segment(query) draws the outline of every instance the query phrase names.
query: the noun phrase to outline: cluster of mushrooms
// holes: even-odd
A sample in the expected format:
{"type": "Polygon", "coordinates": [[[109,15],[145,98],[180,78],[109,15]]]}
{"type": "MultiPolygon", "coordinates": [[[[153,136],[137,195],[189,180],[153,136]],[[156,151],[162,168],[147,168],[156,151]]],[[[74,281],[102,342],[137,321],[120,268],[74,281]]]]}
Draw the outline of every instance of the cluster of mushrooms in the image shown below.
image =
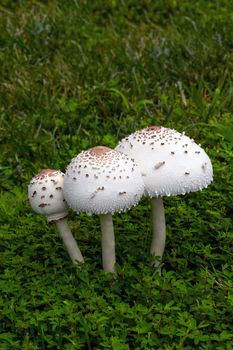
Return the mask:
{"type": "Polygon", "coordinates": [[[163,202],[163,197],[197,191],[207,187],[213,179],[213,171],[211,161],[204,150],[185,134],[172,129],[155,126],[151,126],[135,132],[120,141],[114,150],[104,146],[99,146],[83,151],[74,158],[67,167],[65,174],[58,170],[44,169],[31,180],[28,189],[28,194],[30,203],[35,212],[46,215],[48,222],[54,221],[57,226],[71,259],[75,263],[84,262],[82,254],[68,226],[67,217],[69,207],[78,213],[83,212],[90,214],[96,214],[100,215],[101,230],[102,256],[103,270],[115,273],[115,241],[112,214],[126,210],[137,204],[143,195],[150,196],[152,204],[152,226],[153,232],[150,252],[153,257],[153,263],[155,267],[160,268],[165,245],[166,231],[165,216],[163,202]]]}

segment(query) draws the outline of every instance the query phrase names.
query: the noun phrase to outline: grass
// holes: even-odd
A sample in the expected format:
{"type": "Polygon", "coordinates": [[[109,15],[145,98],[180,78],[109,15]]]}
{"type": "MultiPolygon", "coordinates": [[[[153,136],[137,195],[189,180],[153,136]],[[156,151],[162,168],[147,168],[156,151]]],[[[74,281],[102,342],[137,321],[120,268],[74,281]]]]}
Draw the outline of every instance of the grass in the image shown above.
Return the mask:
{"type": "Polygon", "coordinates": [[[228,1],[152,1],[76,1],[16,1],[2,0],[0,7],[0,205],[0,350],[89,349],[137,350],[148,349],[206,349],[233,350],[232,314],[233,298],[232,280],[233,198],[232,154],[233,141],[232,116],[233,104],[232,59],[233,5],[228,1]],[[151,237],[149,200],[144,198],[139,205],[128,212],[114,215],[118,270],[116,277],[103,273],[101,265],[100,228],[98,217],[70,213],[69,222],[85,258],[85,265],[80,269],[72,266],[54,226],[32,212],[27,199],[27,186],[31,177],[45,167],[64,170],[70,159],[84,149],[99,144],[114,147],[119,139],[136,130],[151,124],[161,125],[183,131],[203,146],[213,162],[214,182],[205,191],[165,199],[167,227],[167,239],[162,276],[158,276],[150,265],[148,253],[151,237]]]}

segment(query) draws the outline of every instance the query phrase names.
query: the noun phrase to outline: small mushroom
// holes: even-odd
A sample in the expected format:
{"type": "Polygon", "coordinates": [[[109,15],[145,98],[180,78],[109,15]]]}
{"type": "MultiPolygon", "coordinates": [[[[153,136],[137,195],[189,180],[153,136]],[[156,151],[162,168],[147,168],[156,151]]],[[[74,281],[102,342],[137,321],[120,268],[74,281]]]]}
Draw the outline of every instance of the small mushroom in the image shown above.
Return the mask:
{"type": "Polygon", "coordinates": [[[28,198],[33,210],[37,213],[45,215],[47,218],[48,222],[55,222],[58,229],[68,252],[73,263],[79,262],[83,262],[84,260],[76,241],[73,236],[69,228],[67,221],[67,211],[68,207],[64,199],[63,193],[63,189],[64,175],[61,171],[50,169],[44,169],[34,177],[30,182],[28,189],[28,198]]]}
{"type": "Polygon", "coordinates": [[[90,214],[96,214],[100,215],[101,229],[102,254],[103,270],[114,273],[116,260],[115,255],[115,242],[114,229],[112,219],[112,214],[129,208],[138,203],[144,191],[144,184],[139,170],[135,165],[135,171],[131,171],[134,164],[132,160],[124,154],[103,146],[98,146],[82,152],[75,157],[67,167],[64,182],[64,195],[68,205],[78,213],[83,212],[90,214]],[[81,168],[85,164],[86,166],[85,171],[75,174],[77,181],[73,181],[69,175],[71,168],[74,164],[81,168]],[[111,176],[106,176],[105,170],[110,168],[111,176]]]}
{"type": "MultiPolygon", "coordinates": [[[[197,191],[208,186],[213,179],[213,171],[211,162],[204,150],[191,139],[182,133],[175,130],[157,126],[152,126],[135,132],[119,142],[115,149],[134,159],[140,169],[142,174],[146,174],[143,178],[145,186],[145,193],[152,198],[152,216],[153,236],[150,251],[153,256],[162,258],[164,250],[166,237],[165,216],[162,197],[197,191]],[[151,141],[153,141],[155,146],[153,150],[151,147],[151,141]],[[129,146],[130,142],[134,147],[129,146]]],[[[155,262],[155,266],[159,266],[160,262],[155,262]]]]}

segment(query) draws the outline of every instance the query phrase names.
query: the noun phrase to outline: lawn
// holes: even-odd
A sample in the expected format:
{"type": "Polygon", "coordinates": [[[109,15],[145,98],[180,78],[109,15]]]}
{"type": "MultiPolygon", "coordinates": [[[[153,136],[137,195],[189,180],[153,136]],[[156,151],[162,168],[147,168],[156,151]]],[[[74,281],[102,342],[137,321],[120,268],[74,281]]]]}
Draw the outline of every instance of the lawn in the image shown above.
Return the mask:
{"type": "Polygon", "coordinates": [[[74,350],[78,349],[147,350],[180,350],[184,349],[233,350],[233,131],[233,2],[225,0],[199,0],[192,2],[187,0],[99,1],[76,0],[26,1],[1,0],[0,5],[0,258],[0,350],[74,350]],[[116,239],[117,275],[103,272],[101,258],[100,225],[98,216],[69,212],[69,224],[86,261],[81,267],[72,265],[55,225],[47,223],[45,218],[33,212],[27,199],[27,187],[31,178],[43,168],[65,169],[75,155],[90,147],[103,145],[114,148],[118,141],[130,133],[150,125],[160,125],[186,133],[205,149],[213,164],[214,182],[205,190],[181,196],[172,196],[164,199],[167,225],[167,238],[161,277],[150,264],[149,248],[151,239],[150,200],[144,197],[136,207],[113,216],[116,239]]]}

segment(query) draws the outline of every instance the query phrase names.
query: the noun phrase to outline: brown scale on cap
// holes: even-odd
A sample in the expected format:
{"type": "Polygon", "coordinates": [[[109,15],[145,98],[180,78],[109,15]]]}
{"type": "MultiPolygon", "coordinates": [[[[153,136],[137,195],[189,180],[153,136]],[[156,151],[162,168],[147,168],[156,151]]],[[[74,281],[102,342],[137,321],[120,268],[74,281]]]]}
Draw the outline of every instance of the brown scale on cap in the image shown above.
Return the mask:
{"type": "Polygon", "coordinates": [[[124,195],[128,193],[125,191],[120,192],[117,194],[121,195],[119,196],[124,195]]]}
{"type": "Polygon", "coordinates": [[[161,167],[165,164],[165,161],[164,161],[157,163],[154,167],[155,170],[159,169],[161,167]]]}
{"type": "Polygon", "coordinates": [[[39,180],[43,179],[46,175],[51,176],[53,176],[55,172],[56,174],[57,170],[46,168],[48,169],[44,169],[35,176],[35,179],[39,180]]]}
{"type": "Polygon", "coordinates": [[[205,162],[201,167],[204,173],[206,172],[207,163],[205,162]]]}
{"type": "Polygon", "coordinates": [[[104,186],[100,187],[99,187],[91,194],[90,199],[92,199],[96,196],[99,191],[104,191],[105,190],[104,186]]]}
{"type": "Polygon", "coordinates": [[[161,128],[161,126],[151,125],[153,126],[149,126],[148,128],[145,128],[149,131],[159,131],[161,128]]]}
{"type": "Polygon", "coordinates": [[[90,147],[89,152],[96,156],[100,156],[104,155],[109,152],[113,150],[112,149],[108,147],[102,146],[97,146],[92,148],[91,149],[90,147]]]}
{"type": "Polygon", "coordinates": [[[46,203],[42,203],[38,205],[38,207],[43,208],[47,206],[48,206],[50,205],[46,203]]]}

